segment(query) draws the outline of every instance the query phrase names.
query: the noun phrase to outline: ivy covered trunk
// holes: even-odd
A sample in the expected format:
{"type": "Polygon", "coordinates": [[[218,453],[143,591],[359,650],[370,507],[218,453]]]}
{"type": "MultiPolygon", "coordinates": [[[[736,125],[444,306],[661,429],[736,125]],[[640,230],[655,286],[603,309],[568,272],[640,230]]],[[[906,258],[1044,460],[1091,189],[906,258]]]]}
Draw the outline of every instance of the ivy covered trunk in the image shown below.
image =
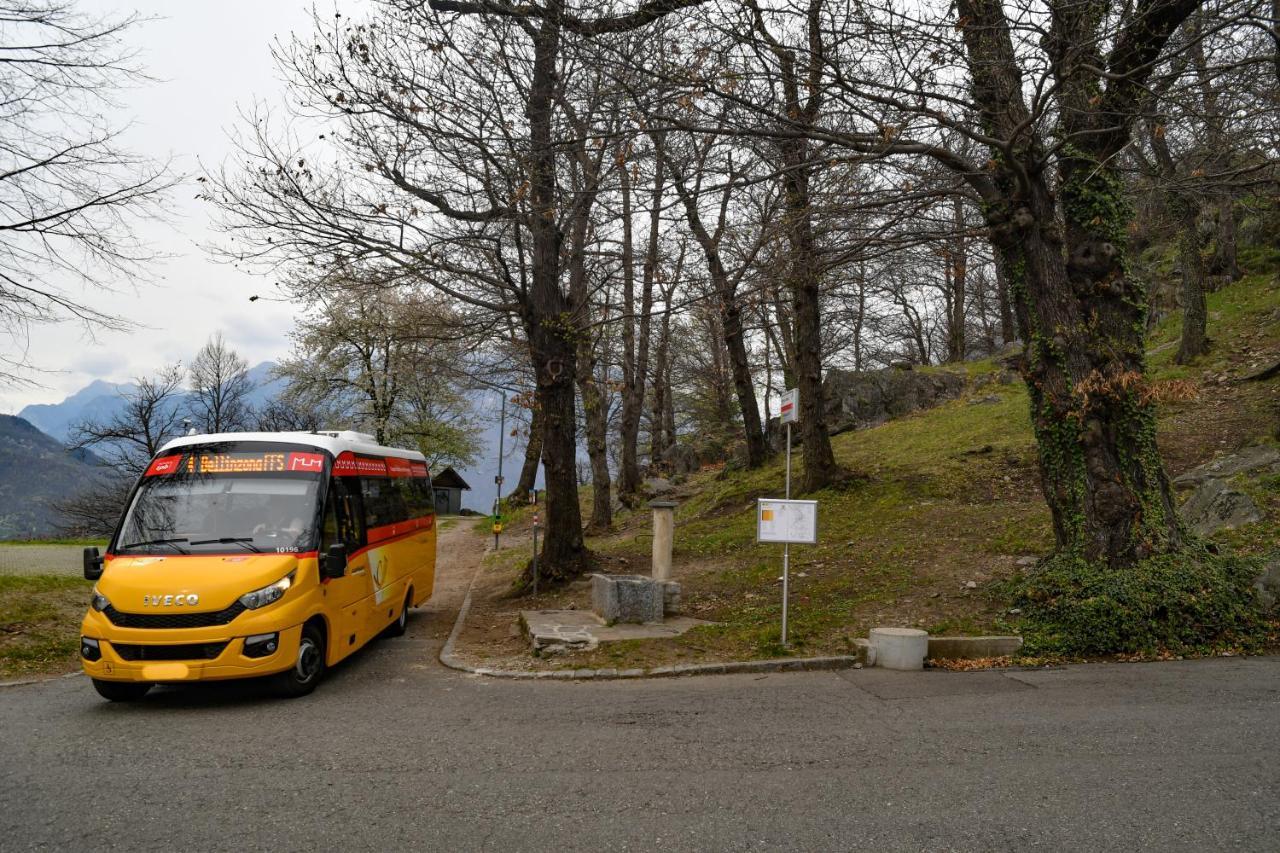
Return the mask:
{"type": "Polygon", "coordinates": [[[1128,568],[1147,557],[1178,550],[1185,540],[1156,444],[1156,414],[1143,362],[1147,299],[1143,285],[1126,269],[1126,238],[1131,216],[1115,166],[1131,135],[1149,77],[1169,37],[1198,5],[1198,0],[1152,0],[1139,4],[1112,29],[1107,4],[1049,2],[1051,24],[1040,39],[1054,82],[1055,124],[1038,126],[1026,99],[1027,87],[1009,19],[1001,0],[957,0],[958,26],[965,44],[973,95],[985,133],[998,141],[984,170],[965,177],[983,197],[992,240],[1013,299],[1019,335],[1025,343],[1023,370],[1028,388],[1043,491],[1052,515],[1059,553],[1114,568],[1128,568]]]}
{"type": "Polygon", "coordinates": [[[1144,371],[1145,290],[1139,281],[1125,273],[1125,244],[1128,217],[1119,180],[1087,158],[1061,165],[1057,197],[1063,209],[1055,209],[1055,200],[1044,180],[1034,180],[1025,204],[993,215],[996,246],[1010,281],[1019,335],[1027,343],[1022,367],[1030,395],[1032,423],[1039,449],[1041,485],[1052,515],[1059,550],[1119,568],[1181,545],[1181,529],[1156,444],[1156,417],[1144,371]]]}

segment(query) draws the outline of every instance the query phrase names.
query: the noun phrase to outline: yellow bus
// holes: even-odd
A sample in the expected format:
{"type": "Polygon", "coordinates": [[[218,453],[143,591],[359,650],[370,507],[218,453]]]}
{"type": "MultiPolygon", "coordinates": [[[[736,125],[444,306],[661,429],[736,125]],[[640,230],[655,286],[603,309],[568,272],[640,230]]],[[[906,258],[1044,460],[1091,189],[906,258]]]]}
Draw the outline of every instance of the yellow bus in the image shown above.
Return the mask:
{"type": "Polygon", "coordinates": [[[155,684],[271,675],[282,695],[299,696],[312,691],[327,669],[377,636],[404,634],[408,609],[427,601],[433,590],[436,544],[434,504],[429,470],[421,453],[377,445],[372,436],[350,432],[239,433],[186,436],[169,442],[150,463],[131,493],[125,513],[103,556],[96,547],[84,549],[84,575],[96,582],[81,632],[81,661],[99,694],[111,701],[139,700],[155,684]]]}

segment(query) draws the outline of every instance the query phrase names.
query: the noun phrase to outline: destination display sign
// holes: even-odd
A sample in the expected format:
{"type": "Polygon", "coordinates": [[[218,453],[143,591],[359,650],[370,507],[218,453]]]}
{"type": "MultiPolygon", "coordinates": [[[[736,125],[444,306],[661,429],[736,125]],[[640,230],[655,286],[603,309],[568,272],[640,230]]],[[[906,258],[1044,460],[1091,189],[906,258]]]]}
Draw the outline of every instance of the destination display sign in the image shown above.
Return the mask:
{"type": "Polygon", "coordinates": [[[156,458],[145,472],[147,476],[180,474],[197,475],[215,475],[249,473],[323,473],[326,459],[322,453],[266,451],[261,452],[177,454],[156,458]]]}

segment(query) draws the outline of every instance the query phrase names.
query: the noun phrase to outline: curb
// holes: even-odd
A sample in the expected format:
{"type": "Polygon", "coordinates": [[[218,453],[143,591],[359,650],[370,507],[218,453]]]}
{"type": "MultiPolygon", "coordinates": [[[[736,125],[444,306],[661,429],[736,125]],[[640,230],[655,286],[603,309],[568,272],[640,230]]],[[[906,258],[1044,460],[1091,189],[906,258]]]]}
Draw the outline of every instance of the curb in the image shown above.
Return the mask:
{"type": "Polygon", "coordinates": [[[852,669],[862,668],[858,656],[848,655],[787,659],[699,664],[688,664],[641,669],[589,669],[533,671],[500,669],[472,666],[458,659],[453,650],[471,605],[472,591],[478,572],[468,588],[454,625],[439,655],[440,663],[451,669],[479,676],[521,680],[613,680],[746,673],[766,673],[852,669]]]}

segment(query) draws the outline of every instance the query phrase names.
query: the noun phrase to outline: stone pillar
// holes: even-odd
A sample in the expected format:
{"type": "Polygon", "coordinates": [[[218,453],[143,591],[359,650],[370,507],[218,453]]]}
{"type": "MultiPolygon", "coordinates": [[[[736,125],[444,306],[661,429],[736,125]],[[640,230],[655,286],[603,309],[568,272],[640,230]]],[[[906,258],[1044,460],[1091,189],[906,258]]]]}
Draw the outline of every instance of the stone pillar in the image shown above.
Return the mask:
{"type": "Polygon", "coordinates": [[[648,503],[653,512],[652,576],[655,580],[668,581],[671,575],[674,528],[674,510],[677,502],[656,500],[648,503]]]}

